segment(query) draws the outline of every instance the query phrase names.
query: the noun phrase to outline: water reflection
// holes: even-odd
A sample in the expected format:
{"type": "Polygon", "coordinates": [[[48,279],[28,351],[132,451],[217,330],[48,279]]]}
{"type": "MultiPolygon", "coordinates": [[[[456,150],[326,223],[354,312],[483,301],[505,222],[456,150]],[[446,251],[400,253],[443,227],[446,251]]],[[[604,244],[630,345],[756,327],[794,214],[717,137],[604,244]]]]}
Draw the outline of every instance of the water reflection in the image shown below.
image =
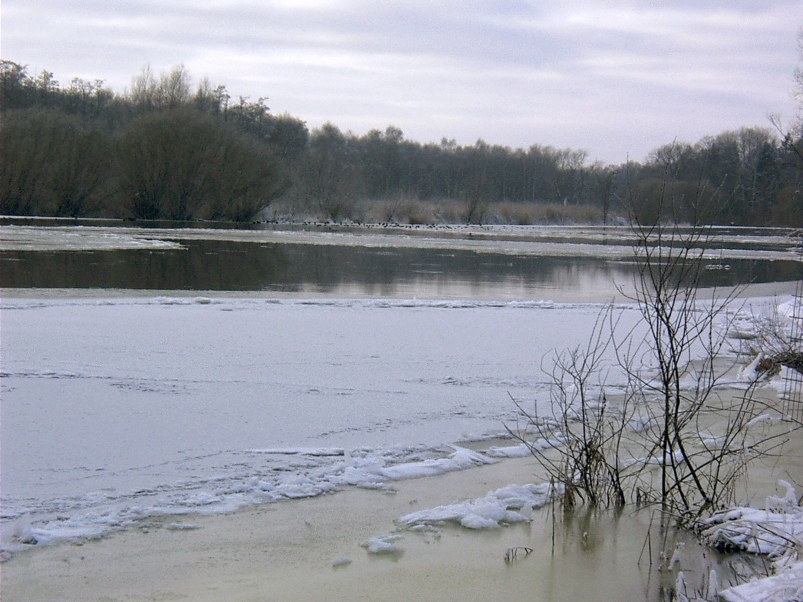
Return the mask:
{"type": "MultiPolygon", "coordinates": [[[[589,258],[516,256],[458,250],[415,248],[383,248],[285,243],[265,243],[205,239],[180,241],[184,249],[147,250],[141,249],[90,251],[5,251],[0,254],[0,286],[10,288],[110,288],[150,290],[268,291],[342,296],[445,298],[557,299],[615,295],[617,284],[625,286],[632,280],[634,266],[626,262],[589,258]]],[[[801,263],[783,261],[729,260],[727,265],[712,264],[705,273],[704,286],[726,286],[755,282],[790,281],[802,278],[801,263]]]]}
{"type": "Polygon", "coordinates": [[[652,602],[667,602],[678,599],[676,588],[678,573],[683,571],[689,599],[694,599],[695,593],[707,593],[710,573],[714,570],[723,588],[749,581],[767,573],[761,559],[746,555],[722,553],[702,545],[694,533],[674,529],[672,517],[661,519],[659,511],[647,508],[640,511],[611,511],[582,507],[573,510],[557,507],[541,512],[549,516],[535,518],[549,526],[531,540],[536,556],[532,560],[541,562],[531,570],[537,573],[537,585],[544,591],[539,600],[642,600],[652,602]],[[552,541],[544,541],[550,534],[552,541]]]}

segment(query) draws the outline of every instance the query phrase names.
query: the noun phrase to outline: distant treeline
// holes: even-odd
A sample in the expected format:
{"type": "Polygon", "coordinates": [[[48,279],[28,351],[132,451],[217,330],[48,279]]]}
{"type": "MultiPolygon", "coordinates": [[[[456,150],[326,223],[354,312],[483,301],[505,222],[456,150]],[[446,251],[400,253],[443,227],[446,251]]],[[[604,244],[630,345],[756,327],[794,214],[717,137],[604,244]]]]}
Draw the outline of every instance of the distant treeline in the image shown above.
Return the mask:
{"type": "MultiPolygon", "coordinates": [[[[779,137],[767,128],[745,128],[707,137],[694,144],[672,143],[652,151],[644,163],[631,162],[616,166],[588,162],[586,151],[538,145],[514,149],[481,141],[466,147],[449,140],[424,144],[405,139],[401,130],[392,126],[356,137],[329,123],[312,131],[296,116],[271,114],[265,100],[233,99],[224,86],[213,86],[205,78],[195,88],[182,65],[157,76],[147,66],[124,94],[114,94],[101,80],[87,81],[76,77],[62,87],[47,70],[32,76],[24,65],[2,60],[0,87],[1,132],[0,139],[0,213],[5,215],[94,216],[139,219],[210,220],[251,220],[277,200],[294,212],[333,220],[360,219],[358,207],[384,202],[390,217],[400,203],[460,204],[464,222],[487,222],[496,204],[594,209],[585,213],[605,222],[634,209],[643,220],[663,217],[690,223],[710,222],[752,225],[803,226],[803,164],[800,136],[779,137]]],[[[507,212],[523,221],[528,212],[507,212]]]]}

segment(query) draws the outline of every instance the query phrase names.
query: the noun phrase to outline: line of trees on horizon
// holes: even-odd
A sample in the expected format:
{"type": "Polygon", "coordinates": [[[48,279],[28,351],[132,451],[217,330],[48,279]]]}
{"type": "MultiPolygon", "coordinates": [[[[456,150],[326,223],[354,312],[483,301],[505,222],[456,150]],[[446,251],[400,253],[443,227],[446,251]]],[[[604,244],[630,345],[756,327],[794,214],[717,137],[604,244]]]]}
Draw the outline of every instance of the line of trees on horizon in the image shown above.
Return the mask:
{"type": "Polygon", "coordinates": [[[673,142],[652,151],[644,161],[615,165],[589,163],[586,151],[534,144],[526,149],[478,142],[463,146],[445,138],[436,144],[405,140],[402,130],[393,125],[358,136],[329,123],[310,131],[304,121],[288,114],[272,115],[264,99],[232,98],[225,86],[214,86],[205,78],[196,87],[183,65],[156,76],[149,67],[133,78],[131,89],[116,95],[99,80],[74,79],[62,87],[47,70],[32,76],[24,65],[5,60],[0,64],[0,214],[145,219],[251,221],[277,200],[297,213],[334,220],[357,219],[357,200],[364,204],[425,201],[434,204],[459,202],[464,222],[486,222],[500,203],[588,208],[593,219],[607,223],[621,213],[619,199],[627,199],[642,221],[665,218],[684,223],[803,226],[803,129],[799,124],[787,133],[767,128],[746,127],[689,143],[673,142]]]}

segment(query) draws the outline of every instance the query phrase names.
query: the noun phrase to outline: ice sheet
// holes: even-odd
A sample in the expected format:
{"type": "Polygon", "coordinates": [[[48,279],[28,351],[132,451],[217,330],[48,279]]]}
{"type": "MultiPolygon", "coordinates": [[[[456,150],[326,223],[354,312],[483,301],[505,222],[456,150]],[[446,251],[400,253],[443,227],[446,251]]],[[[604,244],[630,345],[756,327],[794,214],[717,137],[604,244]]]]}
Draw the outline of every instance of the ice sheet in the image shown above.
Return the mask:
{"type": "MultiPolygon", "coordinates": [[[[391,490],[396,480],[440,474],[522,455],[525,448],[496,446],[481,454],[463,449],[459,442],[506,436],[505,425],[514,423],[518,413],[511,396],[531,407],[546,402],[549,380],[540,370],[541,357],[584,342],[603,306],[595,304],[561,304],[544,301],[513,302],[317,299],[297,300],[161,297],[86,299],[4,299],[2,305],[2,380],[1,530],[4,550],[64,540],[93,538],[128,527],[146,516],[230,512],[248,505],[321,495],[352,486],[391,490]]],[[[620,305],[622,329],[639,319],[636,309],[620,305]]]]}
{"type": "Polygon", "coordinates": [[[503,435],[517,411],[508,394],[522,400],[543,400],[547,379],[538,369],[541,356],[584,337],[602,306],[543,302],[496,302],[389,300],[296,300],[181,298],[162,297],[145,299],[6,299],[2,306],[2,514],[6,536],[14,522],[29,514],[37,541],[97,536],[152,514],[228,512],[248,504],[318,495],[346,486],[389,487],[394,480],[434,474],[494,461],[489,457],[454,451],[453,442],[503,435]]]}

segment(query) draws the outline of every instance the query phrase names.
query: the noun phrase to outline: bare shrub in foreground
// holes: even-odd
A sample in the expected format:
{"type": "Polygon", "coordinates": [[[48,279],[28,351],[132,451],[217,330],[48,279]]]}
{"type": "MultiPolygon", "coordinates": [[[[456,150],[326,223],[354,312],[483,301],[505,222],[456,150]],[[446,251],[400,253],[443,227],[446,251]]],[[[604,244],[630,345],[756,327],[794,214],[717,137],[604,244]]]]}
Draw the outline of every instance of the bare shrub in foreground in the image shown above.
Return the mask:
{"type": "Polygon", "coordinates": [[[606,381],[610,365],[606,363],[605,357],[612,343],[611,332],[615,325],[613,312],[611,306],[599,315],[586,345],[555,353],[547,367],[541,365],[550,382],[549,408],[545,415],[524,410],[521,404],[517,404],[526,421],[529,430],[537,435],[536,443],[532,443],[520,432],[508,429],[514,436],[527,443],[533,455],[547,472],[552,481],[562,486],[564,506],[571,507],[584,502],[592,506],[623,506],[627,502],[624,488],[625,474],[621,460],[622,445],[627,423],[632,416],[626,405],[621,407],[609,405],[605,392],[606,381]],[[559,449],[556,459],[553,454],[542,452],[551,448],[559,449]]]}
{"type": "Polygon", "coordinates": [[[626,503],[656,503],[680,524],[691,526],[702,516],[735,502],[735,487],[752,461],[777,452],[791,431],[801,427],[797,422],[781,433],[770,428],[773,421],[782,419],[782,413],[755,395],[755,380],[737,396],[723,388],[723,378],[736,362],[723,354],[731,306],[737,294],[702,288],[705,260],[711,244],[708,228],[685,229],[657,222],[645,224],[633,219],[634,257],[637,268],[632,292],[622,294],[635,303],[641,316],[637,328],[619,333],[613,309],[608,308],[597,321],[586,346],[556,354],[545,371],[550,379],[550,416],[524,413],[526,429],[511,432],[525,442],[529,430],[550,443],[528,444],[553,481],[565,485],[564,503],[570,506],[583,501],[590,505],[620,506],[626,503]],[[623,372],[626,382],[613,405],[605,393],[608,375],[613,368],[623,372]]]}

